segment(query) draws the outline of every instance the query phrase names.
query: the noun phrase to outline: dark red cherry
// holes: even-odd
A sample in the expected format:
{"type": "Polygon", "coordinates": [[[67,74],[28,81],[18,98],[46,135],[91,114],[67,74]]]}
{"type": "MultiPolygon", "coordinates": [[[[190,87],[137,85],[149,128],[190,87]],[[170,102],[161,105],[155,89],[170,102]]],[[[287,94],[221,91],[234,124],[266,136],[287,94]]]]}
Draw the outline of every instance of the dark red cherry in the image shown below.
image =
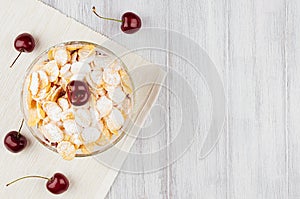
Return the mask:
{"type": "Polygon", "coordinates": [[[52,176],[54,177],[49,178],[41,176],[28,176],[22,177],[7,184],[5,185],[8,186],[9,186],[14,183],[24,179],[31,178],[38,178],[47,180],[46,186],[47,190],[54,194],[61,194],[68,190],[69,186],[69,181],[67,178],[67,177],[60,173],[56,173],[52,176]]]}
{"type": "Polygon", "coordinates": [[[78,80],[73,80],[68,84],[66,89],[67,91],[68,99],[71,104],[75,106],[81,106],[87,103],[89,99],[90,95],[90,92],[88,87],[86,83],[78,80]]]}
{"type": "Polygon", "coordinates": [[[23,33],[19,35],[18,35],[14,42],[14,46],[16,50],[20,52],[16,59],[13,62],[10,67],[10,68],[12,67],[23,52],[29,53],[33,51],[35,47],[35,41],[33,37],[28,33],[23,33]]]}
{"type": "Polygon", "coordinates": [[[27,145],[27,141],[26,137],[21,134],[20,133],[21,130],[24,122],[24,120],[22,120],[21,127],[20,125],[19,131],[11,131],[5,136],[4,140],[4,144],[6,148],[10,151],[14,153],[18,153],[24,149],[27,145]]]}
{"type": "Polygon", "coordinates": [[[10,151],[14,153],[17,153],[21,151],[26,147],[27,143],[27,138],[22,135],[18,133],[20,132],[14,131],[10,131],[6,136],[4,140],[4,144],[6,148],[10,151]]]}
{"type": "Polygon", "coordinates": [[[50,178],[50,180],[48,180],[46,186],[49,191],[54,194],[60,194],[68,190],[69,186],[69,182],[67,178],[67,177],[60,173],[55,173],[53,177],[50,178]]]}
{"type": "Polygon", "coordinates": [[[115,21],[123,23],[121,25],[121,29],[124,33],[131,34],[135,33],[136,32],[140,29],[142,25],[142,21],[140,17],[136,14],[132,12],[127,12],[122,15],[122,19],[121,20],[112,18],[103,17],[98,14],[95,7],[93,7],[92,10],[96,16],[97,16],[102,19],[115,21]]]}
{"type": "Polygon", "coordinates": [[[138,31],[141,27],[142,23],[140,17],[134,13],[130,12],[127,12],[123,14],[122,18],[122,22],[121,29],[124,33],[131,34],[132,34],[138,31]]]}
{"type": "Polygon", "coordinates": [[[24,33],[19,35],[18,35],[14,42],[14,46],[16,50],[20,52],[24,52],[29,53],[33,51],[35,47],[35,41],[33,37],[28,33],[24,33]]]}

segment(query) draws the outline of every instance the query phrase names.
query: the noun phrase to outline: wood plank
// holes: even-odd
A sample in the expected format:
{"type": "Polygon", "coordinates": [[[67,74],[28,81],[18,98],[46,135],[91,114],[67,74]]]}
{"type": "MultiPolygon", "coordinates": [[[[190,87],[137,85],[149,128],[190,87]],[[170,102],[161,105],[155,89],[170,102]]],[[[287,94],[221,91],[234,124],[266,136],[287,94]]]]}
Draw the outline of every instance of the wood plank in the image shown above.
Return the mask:
{"type": "MultiPolygon", "coordinates": [[[[199,136],[192,145],[180,159],[170,167],[170,191],[169,189],[170,198],[224,198],[226,195],[227,184],[226,175],[226,126],[217,146],[206,159],[202,160],[200,155],[203,138],[201,135],[208,130],[210,122],[209,117],[212,105],[209,96],[209,91],[206,86],[204,81],[200,76],[196,74],[192,66],[187,62],[175,55],[171,54],[169,59],[170,67],[170,71],[176,71],[179,75],[171,74],[169,78],[169,84],[172,91],[179,94],[180,101],[176,101],[174,96],[170,96],[170,141],[176,137],[176,133],[178,129],[178,124],[181,120],[177,112],[179,103],[188,103],[191,96],[187,89],[182,83],[182,77],[190,84],[196,97],[199,107],[199,118],[191,116],[190,119],[195,121],[188,124],[188,126],[182,133],[190,133],[197,122],[200,121],[199,136]]],[[[198,1],[194,0],[186,2],[178,0],[170,1],[169,29],[182,33],[196,42],[207,51],[209,55],[215,63],[226,88],[226,79],[227,67],[226,56],[227,50],[226,1],[208,1],[204,0],[198,1]]],[[[193,104],[183,104],[183,109],[187,110],[193,113],[197,105],[193,104]]],[[[187,44],[187,46],[182,46],[182,51],[193,53],[187,44]]],[[[170,45],[176,45],[176,38],[170,37],[170,45]]],[[[169,152],[172,159],[173,152],[169,152]]]]}
{"type": "Polygon", "coordinates": [[[300,158],[299,154],[300,150],[300,144],[299,146],[300,138],[299,134],[300,124],[299,120],[300,108],[299,104],[300,96],[299,92],[300,90],[299,80],[300,72],[299,68],[300,58],[300,44],[299,40],[300,32],[299,24],[300,16],[299,9],[300,11],[300,2],[296,0],[291,0],[287,2],[287,30],[286,34],[287,38],[286,48],[287,68],[287,77],[288,81],[286,85],[287,89],[287,103],[288,141],[289,146],[287,151],[288,155],[288,178],[289,198],[300,198],[300,192],[299,188],[300,184],[300,158]]]}
{"type": "Polygon", "coordinates": [[[229,183],[228,198],[288,198],[287,180],[286,175],[286,147],[285,92],[286,79],[285,74],[285,1],[281,0],[272,1],[249,0],[247,1],[229,0],[229,66],[228,81],[229,93],[228,97],[229,103],[229,118],[228,116],[229,130],[228,148],[229,158],[229,183]]]}

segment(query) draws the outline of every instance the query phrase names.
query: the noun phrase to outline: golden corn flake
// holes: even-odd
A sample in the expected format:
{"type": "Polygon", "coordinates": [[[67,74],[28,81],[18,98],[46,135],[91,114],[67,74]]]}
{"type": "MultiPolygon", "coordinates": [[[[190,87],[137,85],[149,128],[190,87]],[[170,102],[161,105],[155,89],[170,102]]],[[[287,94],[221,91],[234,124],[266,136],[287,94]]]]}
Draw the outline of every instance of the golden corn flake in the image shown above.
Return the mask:
{"type": "Polygon", "coordinates": [[[57,152],[64,158],[62,159],[69,160],[73,160],[75,158],[76,152],[75,146],[70,142],[68,141],[63,141],[59,143],[58,142],[57,148],[57,152]]]}
{"type": "Polygon", "coordinates": [[[69,62],[71,60],[71,56],[69,51],[65,48],[58,48],[54,53],[54,58],[59,66],[62,66],[69,62]]]}
{"type": "Polygon", "coordinates": [[[32,127],[37,125],[40,120],[40,118],[38,116],[37,111],[34,107],[33,109],[29,109],[28,113],[29,113],[28,121],[27,122],[28,126],[32,127]]]}
{"type": "Polygon", "coordinates": [[[84,47],[83,46],[82,44],[73,44],[71,45],[67,45],[66,48],[68,51],[75,51],[80,49],[84,47]]]}

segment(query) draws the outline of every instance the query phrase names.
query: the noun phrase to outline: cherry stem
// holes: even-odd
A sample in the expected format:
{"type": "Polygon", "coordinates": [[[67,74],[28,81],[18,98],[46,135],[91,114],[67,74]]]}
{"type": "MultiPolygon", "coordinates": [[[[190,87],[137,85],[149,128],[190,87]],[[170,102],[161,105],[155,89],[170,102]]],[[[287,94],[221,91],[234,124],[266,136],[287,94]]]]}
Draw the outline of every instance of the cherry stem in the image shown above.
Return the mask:
{"type": "Polygon", "coordinates": [[[10,185],[15,183],[21,180],[29,178],[38,178],[48,180],[49,180],[51,179],[46,177],[40,176],[24,176],[26,177],[22,177],[11,182],[7,184],[6,185],[6,186],[10,186],[10,185]]]}
{"type": "Polygon", "coordinates": [[[92,8],[93,13],[98,17],[102,19],[115,21],[118,22],[122,22],[122,20],[111,18],[104,17],[99,15],[96,11],[96,9],[94,5],[92,8]]]}
{"type": "Polygon", "coordinates": [[[19,137],[21,129],[22,129],[24,123],[24,119],[22,119],[22,121],[18,131],[17,137],[19,137]]]}
{"type": "Polygon", "coordinates": [[[24,51],[23,50],[21,51],[20,52],[13,62],[10,66],[11,69],[12,67],[20,56],[24,51]]]}

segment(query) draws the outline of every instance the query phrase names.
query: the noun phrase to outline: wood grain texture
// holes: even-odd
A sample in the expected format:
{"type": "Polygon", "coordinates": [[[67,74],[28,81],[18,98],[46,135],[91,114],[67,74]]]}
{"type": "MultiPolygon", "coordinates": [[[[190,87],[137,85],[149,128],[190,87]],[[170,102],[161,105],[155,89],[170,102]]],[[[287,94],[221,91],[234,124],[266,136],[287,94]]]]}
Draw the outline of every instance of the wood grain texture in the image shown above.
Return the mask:
{"type": "Polygon", "coordinates": [[[288,173],[287,177],[288,181],[289,198],[300,198],[300,192],[299,188],[300,184],[300,160],[299,155],[300,147],[299,142],[300,138],[299,134],[300,124],[299,119],[300,109],[299,105],[300,95],[299,93],[300,89],[299,79],[300,73],[299,62],[300,64],[300,41],[299,43],[300,29],[298,23],[300,19],[300,2],[296,0],[292,0],[287,2],[286,6],[287,16],[287,24],[286,35],[287,39],[286,44],[286,53],[287,75],[287,85],[286,98],[288,103],[287,110],[287,119],[288,141],[287,139],[288,147],[288,159],[287,157],[288,165],[288,173]]]}
{"type": "MultiPolygon", "coordinates": [[[[227,70],[226,55],[227,36],[226,27],[226,1],[208,1],[204,0],[198,1],[186,1],[174,0],[170,1],[169,22],[168,28],[179,32],[192,39],[209,54],[216,65],[221,77],[224,78],[227,70]],[[180,14],[175,10],[181,10],[180,14]]],[[[183,157],[170,167],[170,176],[171,174],[169,198],[222,198],[226,197],[227,182],[226,177],[226,127],[217,147],[208,157],[202,160],[200,156],[201,144],[202,140],[200,135],[183,157]]],[[[196,98],[200,109],[199,116],[196,121],[200,121],[200,133],[207,131],[210,122],[209,117],[212,105],[209,97],[209,91],[203,81],[188,63],[184,61],[176,55],[170,55],[170,70],[178,72],[182,76],[186,77],[186,81],[190,83],[191,87],[196,94],[196,98]]],[[[183,86],[180,76],[175,76],[171,73],[169,80],[170,89],[174,91],[181,90],[182,96],[180,97],[181,101],[188,102],[191,97],[183,86]]],[[[177,130],[177,122],[181,120],[175,110],[178,109],[178,103],[171,96],[170,101],[170,122],[171,126],[170,139],[174,138],[177,130]]],[[[195,104],[187,104],[184,108],[191,112],[195,112],[195,104]]],[[[183,130],[187,132],[193,131],[193,127],[197,123],[191,123],[187,129],[183,130]]],[[[193,54],[188,46],[182,46],[182,51],[186,51],[193,54]]],[[[176,38],[170,37],[170,44],[176,45],[176,38]]]]}
{"type": "MultiPolygon", "coordinates": [[[[226,123],[223,134],[215,150],[205,160],[200,160],[197,155],[200,150],[196,141],[179,161],[167,168],[154,173],[136,175],[124,173],[120,173],[107,197],[111,199],[120,198],[223,198],[233,199],[250,198],[259,198],[263,199],[284,198],[296,199],[300,197],[300,161],[299,157],[300,151],[299,120],[300,110],[299,105],[300,95],[299,80],[300,72],[299,68],[300,4],[299,0],[216,0],[166,1],[154,0],[150,1],[116,0],[107,1],[85,0],[42,0],[89,27],[106,35],[111,36],[119,32],[119,24],[99,20],[91,15],[89,8],[93,5],[97,6],[101,13],[107,16],[120,17],[124,11],[131,10],[140,14],[146,27],[152,26],[173,29],[182,33],[194,40],[205,49],[216,64],[225,86],[228,102],[226,123]]],[[[156,149],[161,144],[168,143],[172,137],[177,118],[171,110],[167,116],[168,120],[165,134],[156,138],[157,144],[149,144],[137,141],[132,151],[139,151],[156,149]]],[[[183,74],[193,76],[186,63],[182,62],[175,56],[145,52],[144,56],[159,63],[169,65],[171,70],[179,70],[179,65],[183,66],[183,74]]],[[[176,107],[176,102],[172,101],[170,94],[163,92],[159,100],[170,108],[176,107]]],[[[169,85],[180,88],[180,84],[176,83],[177,78],[170,76],[167,80],[169,85]]],[[[199,80],[195,84],[197,90],[206,93],[203,83],[199,80]]],[[[204,100],[202,105],[209,104],[209,100],[204,100]]],[[[210,112],[204,107],[203,114],[210,112]]],[[[165,115],[161,114],[159,118],[164,119],[165,115]]]]}
{"type": "Polygon", "coordinates": [[[275,1],[251,1],[243,2],[234,0],[230,0],[229,5],[229,74],[228,78],[229,86],[229,113],[230,117],[229,122],[229,160],[229,198],[288,198],[287,178],[286,143],[286,101],[285,96],[286,92],[285,37],[286,18],[285,1],[281,0],[275,1]]]}

